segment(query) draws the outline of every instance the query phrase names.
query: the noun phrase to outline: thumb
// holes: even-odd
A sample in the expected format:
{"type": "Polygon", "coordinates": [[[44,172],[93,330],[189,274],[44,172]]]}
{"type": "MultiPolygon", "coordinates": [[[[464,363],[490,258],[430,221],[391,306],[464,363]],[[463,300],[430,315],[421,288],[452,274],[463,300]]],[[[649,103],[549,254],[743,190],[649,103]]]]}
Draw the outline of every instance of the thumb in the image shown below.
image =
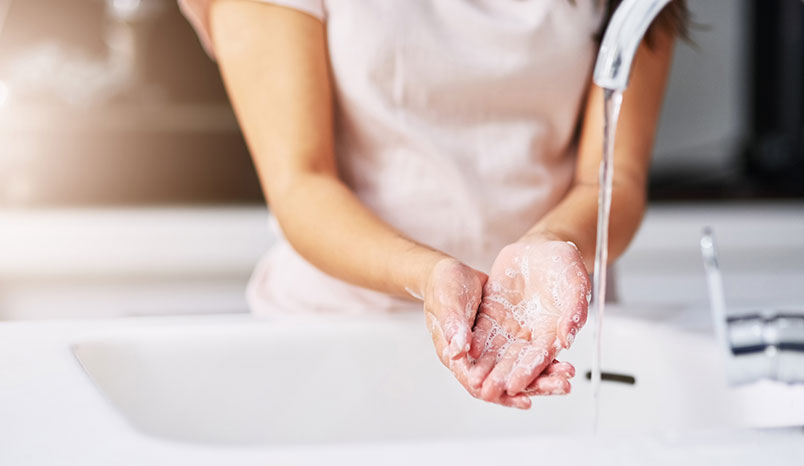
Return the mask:
{"type": "Polygon", "coordinates": [[[448,350],[448,354],[449,358],[454,360],[462,357],[469,349],[471,338],[471,331],[469,326],[469,322],[452,313],[447,319],[444,331],[446,339],[449,343],[448,350]]]}
{"type": "Polygon", "coordinates": [[[474,326],[477,313],[483,297],[483,291],[489,278],[489,276],[484,272],[472,269],[475,275],[477,281],[474,285],[470,294],[469,302],[467,302],[464,311],[465,316],[470,328],[474,326]]]}
{"type": "Polygon", "coordinates": [[[483,289],[488,279],[488,275],[482,272],[472,269],[474,276],[470,283],[466,283],[467,291],[460,303],[464,307],[456,312],[448,313],[445,325],[445,335],[449,344],[449,355],[451,359],[458,359],[464,356],[469,351],[472,338],[472,330],[482,298],[483,289]]]}

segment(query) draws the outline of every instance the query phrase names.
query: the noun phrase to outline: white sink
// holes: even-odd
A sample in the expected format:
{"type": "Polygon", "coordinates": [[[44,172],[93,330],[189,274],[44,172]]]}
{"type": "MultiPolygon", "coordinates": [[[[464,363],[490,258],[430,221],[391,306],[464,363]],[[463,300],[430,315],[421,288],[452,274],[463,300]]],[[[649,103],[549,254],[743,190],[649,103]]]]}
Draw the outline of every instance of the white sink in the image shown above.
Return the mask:
{"type": "MultiPolygon", "coordinates": [[[[322,443],[346,443],[444,438],[474,438],[509,435],[589,433],[592,404],[589,383],[584,377],[591,359],[591,330],[583,331],[572,349],[561,356],[577,365],[578,373],[570,396],[534,399],[533,409],[524,412],[487,404],[469,397],[437,360],[419,314],[362,321],[268,322],[258,320],[209,326],[151,326],[75,344],[74,353],[95,384],[129,422],[140,431],[154,436],[195,443],[276,445],[322,443]]],[[[612,311],[605,324],[603,370],[635,377],[636,384],[603,382],[600,429],[605,432],[702,431],[711,429],[804,425],[804,387],[790,387],[769,383],[736,389],[726,387],[715,342],[708,334],[683,332],[663,324],[619,317],[612,311]]]]}

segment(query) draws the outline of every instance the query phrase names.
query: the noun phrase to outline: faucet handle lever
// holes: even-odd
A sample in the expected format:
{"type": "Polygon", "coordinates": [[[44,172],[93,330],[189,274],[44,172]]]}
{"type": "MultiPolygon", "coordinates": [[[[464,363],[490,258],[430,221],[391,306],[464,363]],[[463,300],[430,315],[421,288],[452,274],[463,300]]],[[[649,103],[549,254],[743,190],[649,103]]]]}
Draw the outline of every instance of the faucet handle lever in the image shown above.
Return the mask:
{"type": "Polygon", "coordinates": [[[728,316],[725,301],[725,294],[717,249],[714,234],[711,228],[707,226],[703,230],[700,245],[705,269],[708,288],[708,292],[712,315],[715,334],[722,347],[730,351],[731,347],[726,330],[728,316]]]}
{"type": "Polygon", "coordinates": [[[712,315],[716,337],[723,351],[728,381],[736,385],[754,382],[761,379],[767,379],[790,384],[804,384],[804,312],[786,311],[767,309],[762,312],[744,313],[731,316],[727,313],[723,283],[715,239],[711,228],[705,227],[703,232],[700,243],[706,274],[712,315]]]}

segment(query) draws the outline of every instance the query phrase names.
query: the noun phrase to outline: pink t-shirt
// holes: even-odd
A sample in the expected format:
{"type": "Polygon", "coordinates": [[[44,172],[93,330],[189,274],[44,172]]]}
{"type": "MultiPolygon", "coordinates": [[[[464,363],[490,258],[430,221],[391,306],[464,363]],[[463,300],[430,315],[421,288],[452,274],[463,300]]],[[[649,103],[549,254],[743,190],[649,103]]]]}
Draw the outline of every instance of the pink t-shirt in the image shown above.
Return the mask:
{"type": "MultiPolygon", "coordinates": [[[[575,156],[572,144],[590,77],[596,46],[594,36],[603,17],[603,2],[596,0],[335,0],[252,0],[294,8],[325,21],[334,85],[336,108],[336,152],[342,177],[361,200],[381,218],[415,240],[444,251],[480,270],[487,270],[500,249],[521,236],[566,195],[573,173],[575,156]]],[[[298,255],[282,237],[262,260],[253,275],[248,291],[249,303],[255,313],[314,311],[371,312],[410,308],[418,305],[352,286],[323,274],[298,255]]],[[[180,0],[184,10],[204,39],[207,0],[180,0]]]]}

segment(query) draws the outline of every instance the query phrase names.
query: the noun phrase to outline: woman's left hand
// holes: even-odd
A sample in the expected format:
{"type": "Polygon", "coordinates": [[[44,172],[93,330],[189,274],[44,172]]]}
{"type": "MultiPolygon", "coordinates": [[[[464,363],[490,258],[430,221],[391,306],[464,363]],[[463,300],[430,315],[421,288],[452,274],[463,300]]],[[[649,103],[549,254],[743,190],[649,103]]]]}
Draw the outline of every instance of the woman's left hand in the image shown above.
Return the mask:
{"type": "Polygon", "coordinates": [[[580,252],[573,244],[540,234],[505,247],[495,261],[485,287],[474,331],[469,355],[477,361],[469,373],[469,385],[479,391],[482,398],[489,401],[499,399],[501,395],[514,396],[531,391],[535,382],[541,389],[534,394],[567,394],[570,388],[566,377],[551,377],[548,370],[553,359],[561,348],[569,348],[579,330],[586,322],[590,283],[580,252]]]}

